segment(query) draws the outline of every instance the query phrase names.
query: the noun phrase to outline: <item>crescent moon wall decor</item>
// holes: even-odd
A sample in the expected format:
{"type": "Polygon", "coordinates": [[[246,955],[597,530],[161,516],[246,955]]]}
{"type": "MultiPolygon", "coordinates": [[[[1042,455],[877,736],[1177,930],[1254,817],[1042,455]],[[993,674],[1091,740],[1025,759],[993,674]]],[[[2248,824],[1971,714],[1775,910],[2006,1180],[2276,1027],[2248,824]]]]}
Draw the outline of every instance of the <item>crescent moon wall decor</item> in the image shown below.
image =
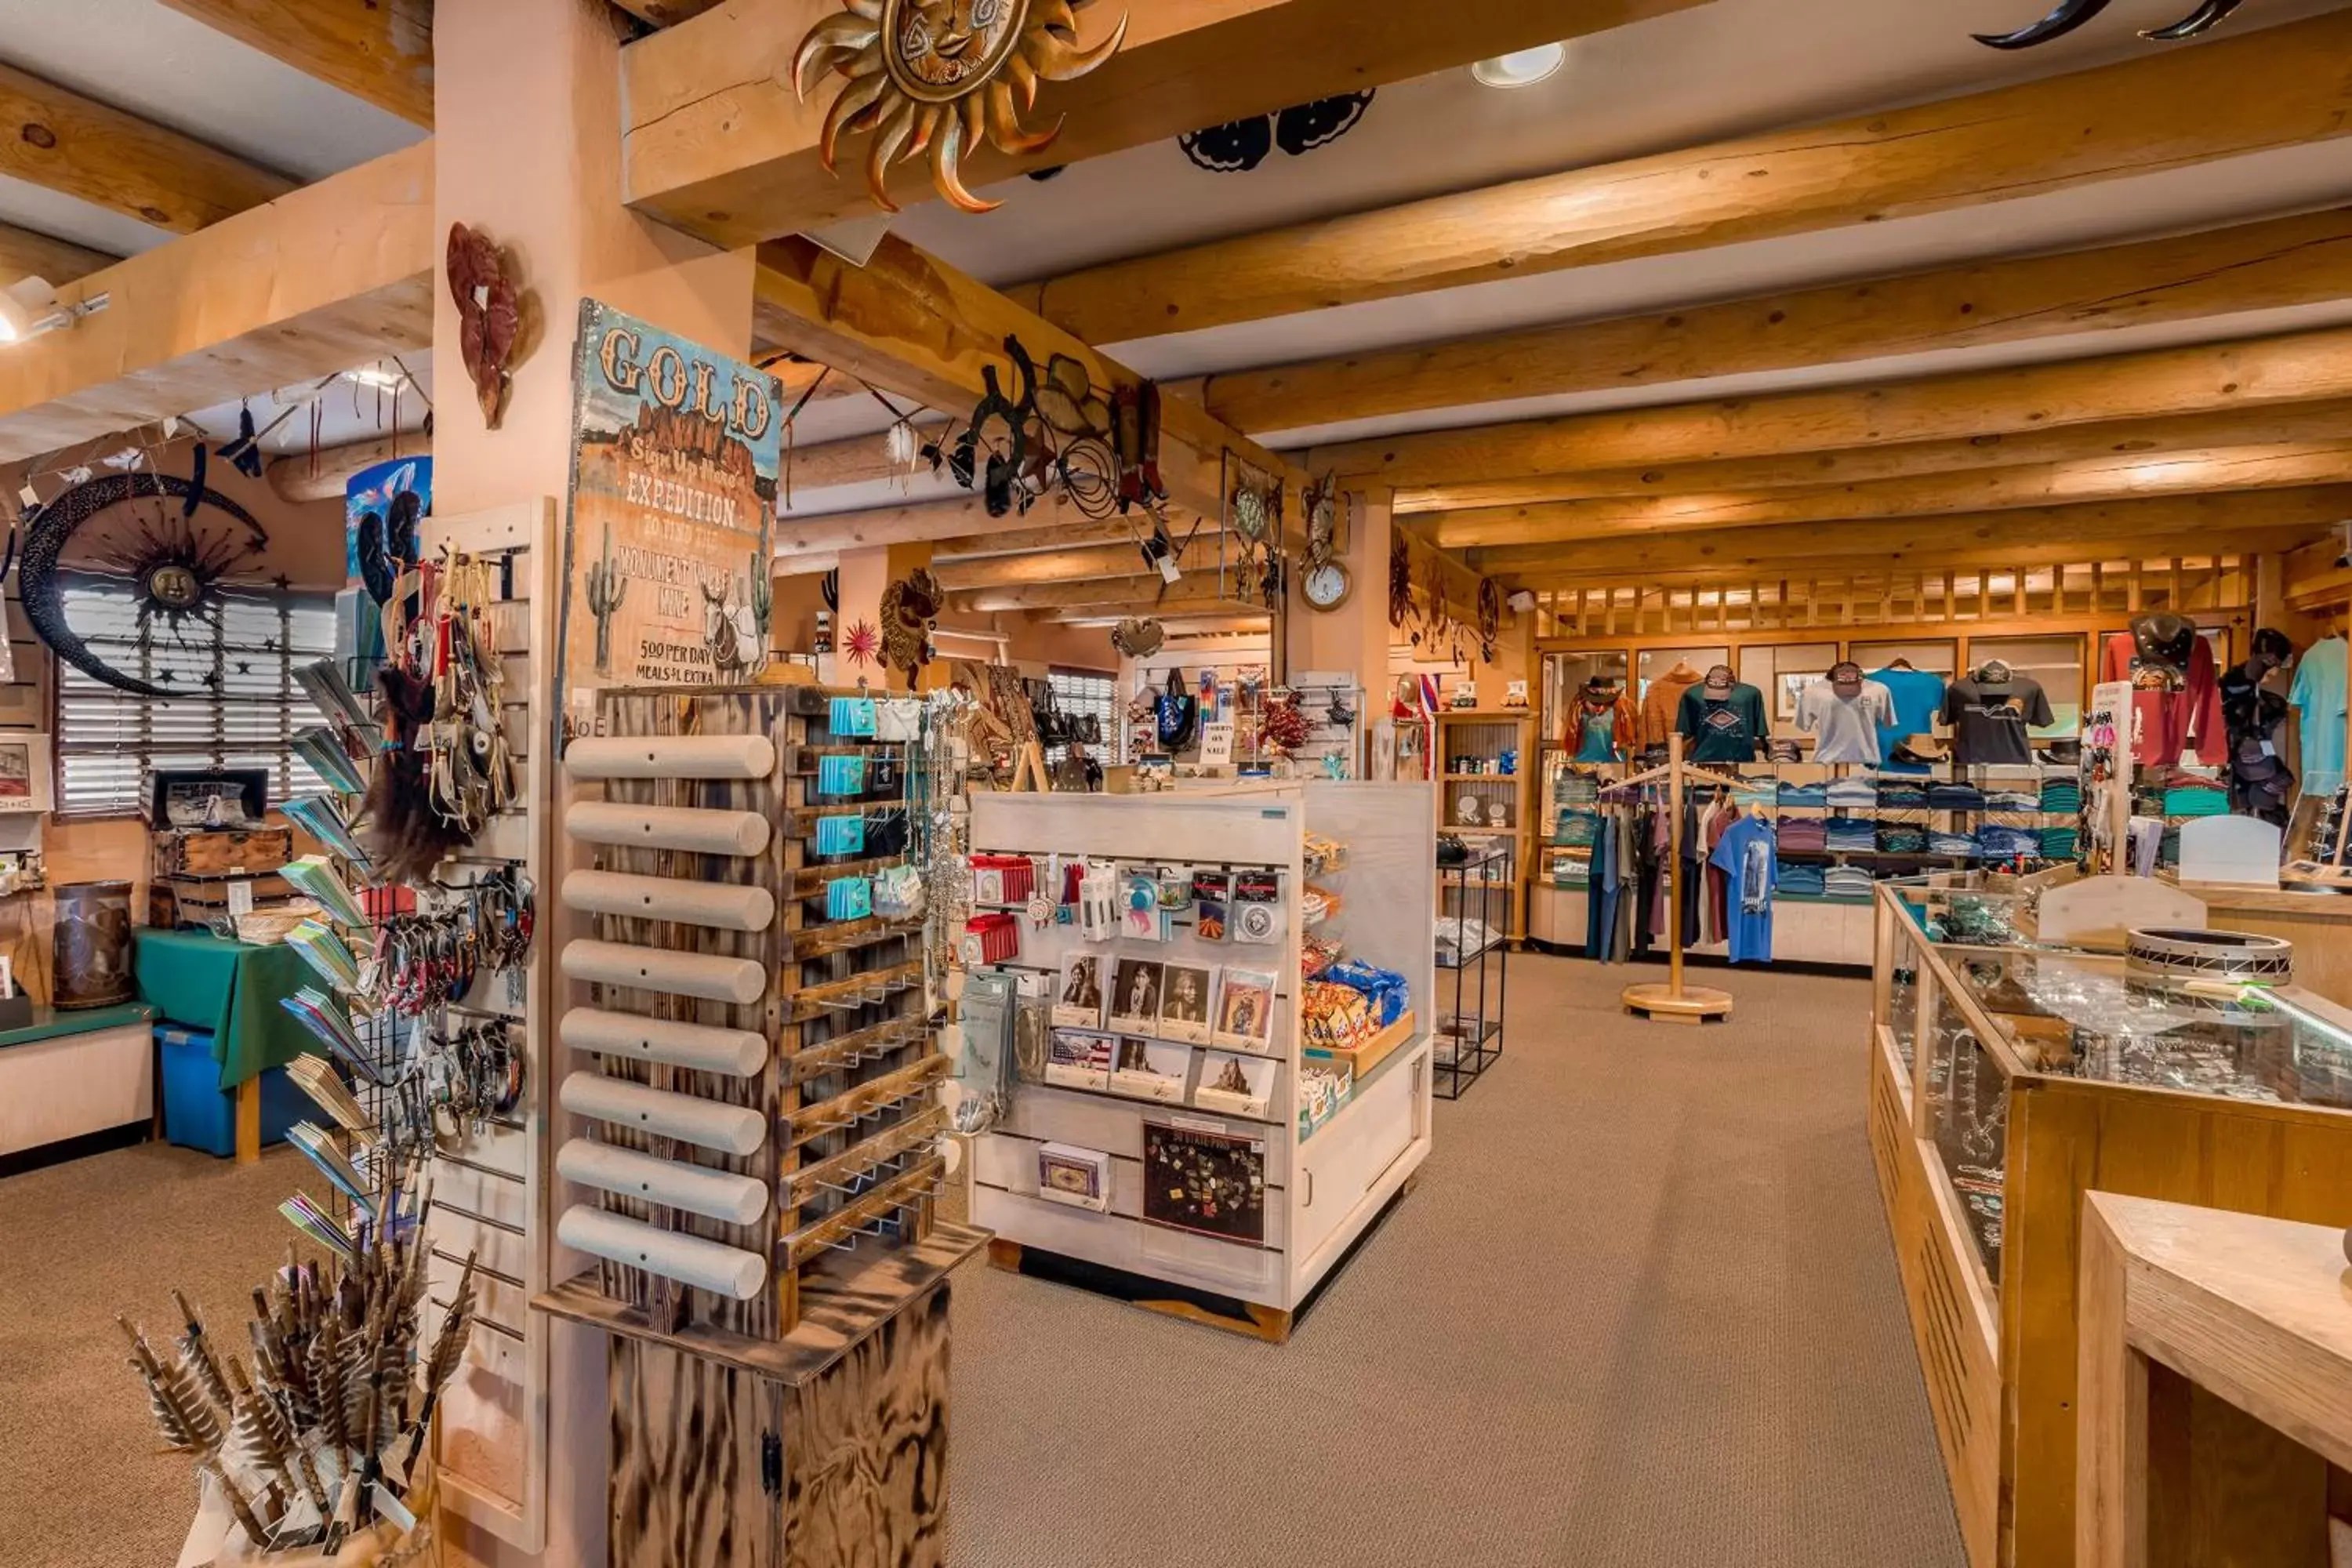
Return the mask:
{"type": "Polygon", "coordinates": [[[110,668],[68,623],[63,611],[60,560],[69,543],[91,522],[142,499],[181,502],[146,513],[127,513],[121,531],[85,541],[92,575],[126,582],[135,600],[139,641],[149,646],[159,632],[178,640],[181,627],[192,620],[215,629],[223,600],[221,583],[230,572],[257,559],[268,542],[258,521],[230,498],[189,479],[142,472],[100,477],[69,489],[42,507],[27,510],[18,582],[26,616],[36,633],[58,657],[100,682],[133,694],[162,699],[195,694],[142,679],[110,668]],[[203,514],[209,506],[226,521],[215,524],[203,514]]]}

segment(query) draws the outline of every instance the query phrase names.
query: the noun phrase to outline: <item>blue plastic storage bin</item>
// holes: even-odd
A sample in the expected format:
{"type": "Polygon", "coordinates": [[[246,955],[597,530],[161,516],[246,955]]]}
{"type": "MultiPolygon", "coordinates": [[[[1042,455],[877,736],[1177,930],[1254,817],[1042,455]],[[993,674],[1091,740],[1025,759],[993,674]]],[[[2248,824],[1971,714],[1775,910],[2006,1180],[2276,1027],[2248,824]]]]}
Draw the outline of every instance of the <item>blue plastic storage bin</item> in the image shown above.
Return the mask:
{"type": "MultiPolygon", "coordinates": [[[[219,1087],[220,1067],[213,1056],[214,1038],[211,1033],[174,1025],[159,1025],[153,1029],[160,1053],[165,1137],[169,1142],[226,1158],[235,1154],[236,1091],[219,1087]]],[[[261,1137],[264,1147],[283,1142],[290,1126],[314,1113],[309,1099],[288,1078],[282,1068],[270,1068],[261,1075],[261,1137]]]]}

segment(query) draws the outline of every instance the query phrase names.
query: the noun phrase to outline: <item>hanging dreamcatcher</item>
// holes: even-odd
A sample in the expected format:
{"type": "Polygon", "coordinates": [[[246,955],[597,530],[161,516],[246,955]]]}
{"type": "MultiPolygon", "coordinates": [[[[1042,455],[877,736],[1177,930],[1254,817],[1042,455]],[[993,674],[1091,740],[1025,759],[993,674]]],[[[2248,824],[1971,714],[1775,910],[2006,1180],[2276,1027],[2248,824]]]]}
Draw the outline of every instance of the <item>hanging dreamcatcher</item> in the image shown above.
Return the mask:
{"type": "Polygon", "coordinates": [[[1279,604],[1281,577],[1276,547],[1281,534],[1283,499],[1280,477],[1267,473],[1228,452],[1224,453],[1226,481],[1225,527],[1240,545],[1235,572],[1238,596],[1245,602],[1255,594],[1269,605],[1279,604]]]}
{"type": "Polygon", "coordinates": [[[268,535],[245,508],[204,484],[205,450],[199,447],[194,479],[134,471],[86,479],[43,506],[26,508],[19,583],[25,614],[37,634],[58,656],[105,686],[163,700],[218,687],[222,676],[209,666],[234,574],[257,564],[268,535]],[[128,590],[132,616],[127,631],[118,621],[90,634],[129,652],[138,668],[158,669],[152,681],[110,667],[66,620],[61,591],[68,581],[91,582],[128,590]],[[171,667],[174,648],[186,654],[191,679],[171,667]],[[76,564],[61,563],[69,549],[76,564]]]}
{"type": "Polygon", "coordinates": [[[1495,661],[1502,610],[1501,595],[1498,584],[1491,576],[1481,576],[1476,594],[1477,629],[1482,658],[1490,665],[1495,661]]]}
{"type": "Polygon", "coordinates": [[[1423,592],[1428,606],[1423,626],[1427,647],[1433,652],[1450,644],[1450,651],[1454,662],[1461,662],[1461,626],[1453,618],[1445,597],[1446,583],[1444,561],[1433,552],[1426,564],[1423,574],[1423,592]]]}
{"type": "MultiPolygon", "coordinates": [[[[1403,630],[1413,618],[1413,611],[1410,549],[1401,531],[1392,540],[1389,566],[1389,619],[1392,627],[1403,630]]],[[[1421,637],[1416,629],[1412,640],[1417,646],[1421,637]]]]}

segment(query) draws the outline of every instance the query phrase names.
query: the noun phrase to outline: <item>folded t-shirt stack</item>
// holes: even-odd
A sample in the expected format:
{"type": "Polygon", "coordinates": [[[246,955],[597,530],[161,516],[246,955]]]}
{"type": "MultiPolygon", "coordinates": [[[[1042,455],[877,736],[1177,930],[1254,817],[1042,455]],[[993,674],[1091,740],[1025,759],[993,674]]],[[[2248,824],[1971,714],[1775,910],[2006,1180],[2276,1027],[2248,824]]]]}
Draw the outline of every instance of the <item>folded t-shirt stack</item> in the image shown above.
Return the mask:
{"type": "Polygon", "coordinates": [[[1785,809],[1791,807],[1822,807],[1827,805],[1826,786],[1822,783],[1799,784],[1782,779],[1778,785],[1777,797],[1779,805],[1785,809]]]}
{"type": "Polygon", "coordinates": [[[1596,805],[1599,797],[1599,783],[1592,774],[1570,773],[1562,775],[1555,784],[1555,802],[1560,806],[1596,805]]]}
{"type": "Polygon", "coordinates": [[[1866,775],[1853,775],[1830,781],[1825,789],[1825,802],[1828,806],[1838,809],[1864,810],[1874,808],[1878,803],[1878,789],[1874,781],[1866,775]]]}
{"type": "Polygon", "coordinates": [[[1880,811],[1925,809],[1927,805],[1927,794],[1925,785],[1910,783],[1901,783],[1882,778],[1877,788],[1877,805],[1880,811]]]}
{"type": "Polygon", "coordinates": [[[2158,858],[2159,866],[2177,866],[2179,858],[2179,828],[2176,826],[2167,826],[2160,838],[2158,858]]]}
{"type": "Polygon", "coordinates": [[[2046,813],[2079,814],[2082,804],[2081,787],[2077,774],[2053,774],[2043,781],[2040,794],[2040,808],[2046,813]]]}
{"type": "Polygon", "coordinates": [[[1929,784],[1927,792],[1927,806],[1938,810],[1979,810],[1984,806],[1985,799],[1982,792],[1975,784],[1961,781],[1939,782],[1929,784]]]}
{"type": "Polygon", "coordinates": [[[2079,834],[2076,828],[2069,826],[2045,826],[2041,831],[2042,854],[2045,859],[2066,860],[2074,858],[2078,850],[2079,834]]]}
{"type": "Polygon", "coordinates": [[[1777,790],[1774,782],[1768,779],[1759,783],[1744,785],[1731,792],[1731,803],[1742,815],[1758,807],[1771,807],[1777,803],[1777,790]]]}
{"type": "Polygon", "coordinates": [[[1830,819],[1827,826],[1825,846],[1829,851],[1850,852],[1867,852],[1876,849],[1876,836],[1874,821],[1865,817],[1839,816],[1830,819]]]}
{"type": "Polygon", "coordinates": [[[1865,868],[1851,865],[1838,865],[1827,868],[1823,874],[1823,893],[1828,899],[1851,901],[1866,901],[1873,894],[1873,878],[1865,868]]]}
{"type": "Polygon", "coordinates": [[[2042,852],[2042,839],[2038,829],[2019,827],[1997,823],[1987,823],[1979,827],[1975,836],[1979,851],[1984,858],[2006,861],[2021,855],[2030,858],[2038,858],[2042,852]]]}
{"type": "Polygon", "coordinates": [[[2004,787],[1985,791],[1984,801],[1986,809],[1998,812],[2034,812],[2041,809],[2041,795],[2038,790],[2004,787]]]}
{"type": "Polygon", "coordinates": [[[1977,853],[1977,843],[1972,835],[1935,830],[1927,833],[1927,851],[1936,856],[1974,858],[1977,853]]]}
{"type": "Polygon", "coordinates": [[[1916,826],[1895,825],[1885,825],[1879,827],[1877,847],[1882,852],[1896,854],[1916,854],[1924,852],[1927,846],[1928,836],[1926,830],[1916,826]]]}
{"type": "Polygon", "coordinates": [[[1776,893],[1780,896],[1818,897],[1823,894],[1825,883],[1824,868],[1818,864],[1802,862],[1792,863],[1783,860],[1776,868],[1776,893]]]}
{"type": "Polygon", "coordinates": [[[1782,851],[1820,852],[1827,848],[1827,829],[1822,819],[1816,817],[1783,817],[1777,825],[1777,845],[1782,851]]]}
{"type": "Polygon", "coordinates": [[[1579,808],[1563,808],[1558,815],[1553,839],[1555,845],[1588,847],[1594,843],[1598,834],[1600,818],[1597,810],[1579,808]]]}
{"type": "Polygon", "coordinates": [[[2228,815],[2229,804],[2226,790],[2219,780],[2177,772],[2167,779],[2162,802],[2162,815],[2168,816],[2201,816],[2228,815]]]}

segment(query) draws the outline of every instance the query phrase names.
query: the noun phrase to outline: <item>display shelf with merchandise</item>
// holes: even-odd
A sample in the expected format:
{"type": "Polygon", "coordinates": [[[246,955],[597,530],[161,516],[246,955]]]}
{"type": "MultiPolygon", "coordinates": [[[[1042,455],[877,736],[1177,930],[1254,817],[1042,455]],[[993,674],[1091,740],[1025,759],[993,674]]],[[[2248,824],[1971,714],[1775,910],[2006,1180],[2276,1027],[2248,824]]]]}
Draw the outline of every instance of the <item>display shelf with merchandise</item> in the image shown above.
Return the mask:
{"type": "Polygon", "coordinates": [[[1522,873],[1532,861],[1536,837],[1537,773],[1542,763],[1532,711],[1523,709],[1440,710],[1436,715],[1436,758],[1441,769],[1436,801],[1438,831],[1511,840],[1515,882],[1502,916],[1507,939],[1517,942],[1526,936],[1527,892],[1522,873]]]}
{"type": "Polygon", "coordinates": [[[1430,1149],[1431,1041],[1409,1013],[1358,1047],[1366,1068],[1322,1119],[1301,1115],[1310,1070],[1345,1070],[1349,1053],[1311,1047],[1301,1007],[1308,834],[1346,845],[1345,859],[1318,871],[1344,898],[1317,939],[1336,936],[1349,957],[1404,977],[1411,1009],[1427,1009],[1434,983],[1426,910],[1435,904],[1433,786],[1424,782],[1207,784],[1153,795],[1087,796],[982,794],[971,802],[973,851],[1108,867],[1139,878],[1161,868],[1278,878],[1271,941],[1244,942],[1231,917],[1204,937],[1195,913],[1107,941],[1090,941],[1082,923],[1024,924],[1014,964],[1031,974],[1063,974],[1073,961],[1098,960],[1097,1001],[1056,1004],[1052,987],[1015,1004],[1039,1021],[1023,1023],[1017,1081],[1003,1115],[972,1139],[971,1219],[997,1233],[992,1260],[1033,1275],[1112,1289],[1124,1298],[1276,1342],[1287,1337],[1295,1313],[1417,1169],[1430,1149]],[[1053,1079],[1055,1029],[1066,1037],[1100,1032],[1134,1046],[1140,1060],[1169,1043],[1184,1049],[1183,1078],[1162,1100],[1053,1079]],[[1171,1042],[1114,1009],[1122,994],[1150,1000],[1171,967],[1210,972],[1208,1042],[1171,1042]],[[1039,1151],[1049,1145],[1101,1152],[1113,1172],[1108,1201],[1099,1210],[1050,1199],[1042,1193],[1039,1151]],[[1234,973],[1272,975],[1265,1049],[1240,1056],[1218,1039],[1234,973]],[[1205,1210],[1186,1196],[1203,1184],[1240,1180],[1242,1202],[1205,1210]],[[1174,1181],[1146,1183],[1152,1160],[1174,1181]],[[1234,1079],[1220,1093],[1211,1073],[1234,1079]]]}

